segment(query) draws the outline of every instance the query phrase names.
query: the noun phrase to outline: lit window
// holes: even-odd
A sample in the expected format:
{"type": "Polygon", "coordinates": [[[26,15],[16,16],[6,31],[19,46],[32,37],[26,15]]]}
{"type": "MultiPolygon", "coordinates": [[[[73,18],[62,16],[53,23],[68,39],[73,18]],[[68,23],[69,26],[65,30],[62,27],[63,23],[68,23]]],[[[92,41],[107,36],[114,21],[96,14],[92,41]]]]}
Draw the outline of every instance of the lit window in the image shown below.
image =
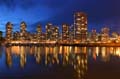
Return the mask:
{"type": "Polygon", "coordinates": [[[86,24],[81,24],[83,26],[86,24]]]}
{"type": "Polygon", "coordinates": [[[83,15],[81,18],[82,19],[84,19],[83,15]]]}
{"type": "Polygon", "coordinates": [[[79,18],[75,19],[78,20],[82,20],[79,18]]]}

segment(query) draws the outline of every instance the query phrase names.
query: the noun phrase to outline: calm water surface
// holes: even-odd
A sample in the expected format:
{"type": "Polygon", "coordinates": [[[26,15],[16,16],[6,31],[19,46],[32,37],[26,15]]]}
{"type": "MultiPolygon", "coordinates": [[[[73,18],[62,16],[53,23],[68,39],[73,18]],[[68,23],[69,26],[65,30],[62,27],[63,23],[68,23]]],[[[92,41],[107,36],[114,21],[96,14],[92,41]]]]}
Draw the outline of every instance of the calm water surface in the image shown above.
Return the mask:
{"type": "Polygon", "coordinates": [[[68,46],[38,46],[40,47],[34,46],[13,46],[11,47],[0,47],[0,78],[4,77],[5,78],[9,77],[10,78],[18,78],[16,79],[23,77],[38,79],[120,79],[120,74],[119,76],[120,70],[120,47],[86,47],[68,46]]]}

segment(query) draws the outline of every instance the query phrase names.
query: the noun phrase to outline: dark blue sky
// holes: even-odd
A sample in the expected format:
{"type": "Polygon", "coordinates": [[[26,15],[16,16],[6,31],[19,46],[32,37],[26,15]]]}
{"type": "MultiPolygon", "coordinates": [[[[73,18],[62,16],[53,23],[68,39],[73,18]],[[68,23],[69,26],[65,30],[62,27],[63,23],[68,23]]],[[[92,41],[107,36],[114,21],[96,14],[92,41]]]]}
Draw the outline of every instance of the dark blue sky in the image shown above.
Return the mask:
{"type": "Polygon", "coordinates": [[[73,24],[73,16],[74,12],[78,11],[82,11],[87,13],[88,17],[88,27],[90,31],[93,28],[99,29],[104,26],[108,26],[108,27],[112,28],[112,31],[119,31],[120,29],[120,0],[0,0],[0,30],[5,31],[5,25],[7,21],[11,21],[14,25],[14,27],[13,25],[14,31],[19,31],[20,27],[20,23],[21,21],[25,21],[27,24],[28,25],[27,30],[29,31],[33,31],[37,30],[35,29],[38,23],[40,23],[43,27],[44,29],[45,24],[49,23],[47,22],[51,22],[55,25],[59,25],[57,26],[61,27],[61,24],[64,23],[73,24]]]}

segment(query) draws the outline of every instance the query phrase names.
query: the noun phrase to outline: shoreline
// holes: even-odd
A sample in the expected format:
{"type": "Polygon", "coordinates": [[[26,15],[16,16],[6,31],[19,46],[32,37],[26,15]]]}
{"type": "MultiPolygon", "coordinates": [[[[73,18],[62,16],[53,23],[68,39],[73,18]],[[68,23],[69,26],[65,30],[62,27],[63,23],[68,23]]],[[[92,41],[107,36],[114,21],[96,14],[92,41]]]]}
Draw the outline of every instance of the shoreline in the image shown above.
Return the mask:
{"type": "Polygon", "coordinates": [[[8,46],[73,46],[86,47],[120,47],[120,43],[78,43],[80,44],[76,43],[78,44],[73,43],[75,44],[67,43],[68,44],[62,43],[5,43],[7,44],[3,44],[1,45],[8,46]]]}

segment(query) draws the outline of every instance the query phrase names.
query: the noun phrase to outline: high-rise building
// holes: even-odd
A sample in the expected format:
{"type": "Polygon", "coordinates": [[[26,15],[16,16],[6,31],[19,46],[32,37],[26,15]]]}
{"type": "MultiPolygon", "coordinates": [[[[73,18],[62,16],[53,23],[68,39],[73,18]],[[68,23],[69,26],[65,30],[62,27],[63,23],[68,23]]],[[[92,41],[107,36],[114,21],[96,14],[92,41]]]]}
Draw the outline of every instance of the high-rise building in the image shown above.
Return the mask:
{"type": "Polygon", "coordinates": [[[75,37],[73,36],[75,36],[74,33],[74,25],[71,25],[69,28],[69,34],[70,42],[74,42],[73,41],[75,37]]]}
{"type": "Polygon", "coordinates": [[[6,40],[7,42],[11,42],[12,38],[12,23],[11,22],[7,22],[6,27],[6,40]]]}
{"type": "Polygon", "coordinates": [[[81,12],[76,12],[74,15],[74,24],[75,38],[76,40],[80,40],[81,42],[85,42],[87,39],[87,15],[85,13],[81,12]]]}
{"type": "Polygon", "coordinates": [[[57,41],[59,37],[59,27],[55,26],[53,27],[52,28],[52,35],[51,40],[57,41]]]}
{"type": "Polygon", "coordinates": [[[40,41],[41,39],[42,30],[41,25],[38,25],[37,28],[37,40],[40,41]]]}
{"type": "Polygon", "coordinates": [[[68,41],[69,39],[69,26],[67,24],[63,24],[62,27],[62,41],[68,41]]]}
{"type": "Polygon", "coordinates": [[[13,40],[17,40],[17,33],[15,32],[13,32],[13,40]]]}
{"type": "Polygon", "coordinates": [[[97,36],[96,29],[92,29],[91,35],[91,39],[90,37],[91,41],[95,41],[93,42],[97,41],[97,36]]]}
{"type": "Polygon", "coordinates": [[[36,33],[32,33],[31,35],[32,37],[32,41],[35,41],[33,42],[37,41],[37,34],[36,33]]]}
{"type": "Polygon", "coordinates": [[[23,22],[25,21],[21,22],[20,27],[20,38],[21,40],[25,40],[27,36],[26,33],[26,28],[27,26],[25,22],[23,22]]]}
{"type": "Polygon", "coordinates": [[[46,40],[51,40],[52,34],[52,26],[54,26],[50,23],[49,22],[46,26],[46,40]]]}
{"type": "Polygon", "coordinates": [[[105,27],[101,29],[101,41],[104,42],[108,42],[109,38],[109,28],[105,27]]]}
{"type": "Polygon", "coordinates": [[[41,35],[41,41],[45,41],[46,39],[46,35],[47,34],[43,33],[41,35]]]}

